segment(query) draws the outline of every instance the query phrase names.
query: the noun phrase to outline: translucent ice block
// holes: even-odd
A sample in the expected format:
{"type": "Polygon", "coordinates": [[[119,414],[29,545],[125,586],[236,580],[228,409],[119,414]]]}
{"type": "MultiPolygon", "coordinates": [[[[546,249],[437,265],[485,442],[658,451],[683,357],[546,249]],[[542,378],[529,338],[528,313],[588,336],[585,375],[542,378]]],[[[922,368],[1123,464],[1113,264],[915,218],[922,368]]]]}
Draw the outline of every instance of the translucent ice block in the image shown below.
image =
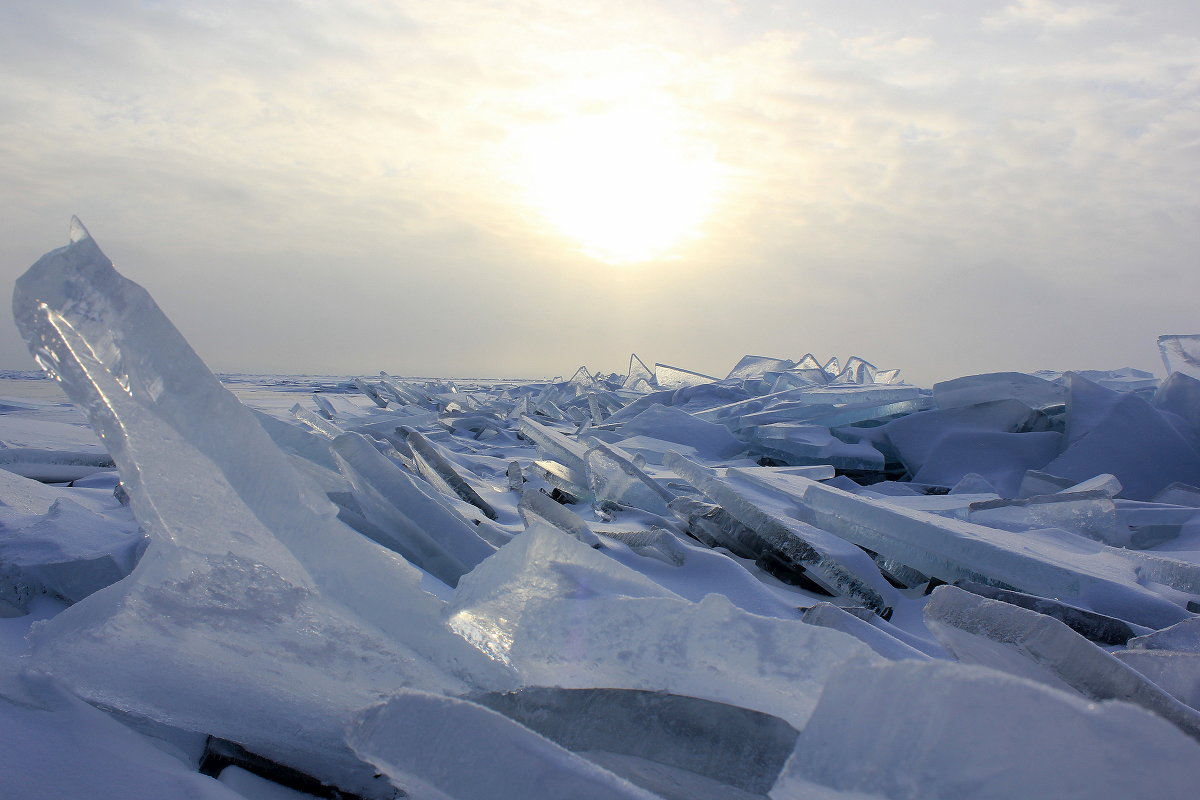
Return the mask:
{"type": "Polygon", "coordinates": [[[1200,653],[1142,649],[1114,651],[1113,656],[1126,665],[1134,669],[1157,686],[1184,704],[1194,709],[1200,709],[1200,653]]]}
{"type": "Polygon", "coordinates": [[[1008,532],[873,501],[797,476],[744,473],[742,477],[776,493],[781,502],[788,502],[796,517],[888,558],[895,559],[927,575],[951,581],[963,579],[1081,603],[1097,611],[1151,627],[1173,624],[1187,614],[1183,609],[1139,584],[1139,570],[1124,556],[1124,552],[1065,532],[1041,531],[1034,533],[1008,532]]]}
{"type": "Polygon", "coordinates": [[[1182,704],[1134,670],[1052,617],[1006,603],[981,597],[953,586],[939,586],[933,593],[923,612],[926,626],[958,660],[992,667],[1059,688],[1076,691],[1088,698],[1102,700],[1122,700],[1139,705],[1170,721],[1193,738],[1200,738],[1200,712],[1182,704]]]}
{"type": "Polygon", "coordinates": [[[639,382],[643,382],[649,385],[653,384],[654,378],[654,374],[637,355],[631,353],[627,372],[623,386],[632,388],[639,382]]]}
{"type": "Polygon", "coordinates": [[[422,490],[411,477],[381,454],[360,434],[344,434],[333,441],[333,452],[368,521],[387,534],[387,539],[380,542],[451,586],[456,585],[460,577],[494,552],[493,548],[479,537],[471,523],[422,490]]]}
{"type": "Polygon", "coordinates": [[[495,509],[482,498],[432,442],[419,432],[411,429],[405,429],[406,440],[412,450],[414,459],[422,476],[433,486],[444,493],[456,496],[465,502],[479,509],[488,519],[494,520],[498,517],[495,509]]]}
{"type": "Polygon", "coordinates": [[[553,529],[534,527],[517,537],[462,580],[449,611],[451,627],[497,660],[515,667],[526,685],[572,688],[627,688],[665,691],[729,703],[769,713],[801,727],[828,675],[847,664],[880,659],[865,645],[848,635],[790,620],[757,616],[738,609],[721,595],[709,595],[700,603],[688,602],[627,567],[553,529]]]}
{"type": "Polygon", "coordinates": [[[495,711],[469,701],[419,692],[405,691],[365,711],[347,732],[348,743],[361,758],[373,765],[407,795],[442,800],[525,800],[529,798],[579,798],[583,800],[662,800],[495,711]]]}
{"type": "Polygon", "coordinates": [[[868,645],[876,653],[889,660],[902,660],[906,659],[927,660],[929,656],[835,605],[823,601],[809,608],[801,619],[806,623],[842,631],[856,637],[868,645]]]}
{"type": "Polygon", "coordinates": [[[1040,409],[1062,404],[1066,401],[1067,388],[1025,373],[1006,372],[966,376],[947,381],[936,383],[933,388],[934,399],[938,408],[944,409],[955,408],[1004,399],[1015,399],[1034,409],[1040,409]]]}
{"type": "Polygon", "coordinates": [[[700,385],[717,381],[717,378],[689,370],[660,363],[655,364],[655,385],[664,388],[676,388],[700,385]]]}
{"type": "MultiPolygon", "coordinates": [[[[883,578],[869,555],[845,540],[786,515],[768,496],[757,495],[752,484],[736,485],[698,464],[673,454],[667,458],[668,466],[722,507],[736,520],[750,529],[787,563],[799,566],[836,595],[846,595],[881,613],[889,604],[884,598],[893,596],[893,590],[883,578]]],[[[729,470],[730,477],[737,474],[739,470],[729,470]]]]}
{"type": "Polygon", "coordinates": [[[782,371],[795,367],[795,362],[788,360],[752,355],[745,355],[731,370],[725,378],[741,380],[760,377],[767,372],[782,371]]]}
{"type": "Polygon", "coordinates": [[[1200,333],[1189,335],[1163,335],[1158,337],[1158,346],[1168,375],[1176,372],[1185,374],[1195,378],[1200,378],[1200,333]]]}
{"type": "Polygon", "coordinates": [[[540,523],[547,524],[568,534],[590,547],[600,547],[600,540],[584,519],[540,491],[530,489],[522,492],[518,507],[519,512],[527,528],[540,523]]]}
{"type": "Polygon", "coordinates": [[[844,791],[847,797],[895,800],[1009,800],[1016,798],[1070,798],[1074,800],[1124,800],[1131,797],[1191,797],[1200,778],[1200,747],[1167,722],[1142,709],[1122,703],[1096,703],[1033,682],[985,668],[937,661],[902,661],[876,667],[846,669],[833,677],[771,795],[772,800],[796,800],[816,795],[812,784],[844,791]]]}
{"type": "Polygon", "coordinates": [[[592,440],[593,446],[586,452],[586,467],[589,486],[597,500],[606,500],[661,515],[670,515],[668,504],[675,496],[610,446],[598,440],[592,440]]]}
{"type": "Polygon", "coordinates": [[[499,712],[567,748],[591,757],[598,752],[631,755],[705,776],[724,785],[760,794],[769,790],[795,744],[797,733],[792,726],[772,715],[702,699],[655,692],[618,689],[568,689],[537,687],[511,692],[480,694],[469,699],[499,712]]]}
{"type": "Polygon", "coordinates": [[[371,774],[345,746],[341,732],[354,710],[401,684],[439,691],[463,691],[465,673],[486,685],[505,674],[446,630],[439,618],[440,601],[419,588],[420,573],[401,558],[338,522],[336,508],[315,484],[296,473],[256,419],[216,379],[143,289],[121,277],[81,226],[73,226],[71,245],[47,254],[16,283],[13,314],[33,353],[90,421],[118,465],[134,514],[153,541],[130,577],[91,595],[39,627],[30,658],[37,669],[55,675],[80,696],[121,711],[241,742],[250,749],[354,792],[371,786],[371,774]]]}

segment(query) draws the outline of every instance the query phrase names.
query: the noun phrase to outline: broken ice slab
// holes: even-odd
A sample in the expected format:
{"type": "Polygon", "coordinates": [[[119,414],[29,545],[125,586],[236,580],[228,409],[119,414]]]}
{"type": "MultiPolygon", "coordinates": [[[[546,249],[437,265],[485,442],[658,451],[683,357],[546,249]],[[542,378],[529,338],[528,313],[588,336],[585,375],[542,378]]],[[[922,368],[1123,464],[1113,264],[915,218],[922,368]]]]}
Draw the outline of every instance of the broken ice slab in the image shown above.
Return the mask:
{"type": "Polygon", "coordinates": [[[1151,499],[1153,503],[1188,507],[1195,508],[1200,508],[1200,488],[1182,483],[1173,483],[1162,490],[1151,499]]]}
{"type": "Polygon", "coordinates": [[[765,373],[793,369],[796,365],[794,361],[763,356],[745,355],[729,372],[725,379],[732,379],[743,380],[762,377],[765,373]]]}
{"type": "Polygon", "coordinates": [[[299,422],[330,440],[346,432],[344,429],[327,419],[304,408],[299,403],[291,407],[291,415],[299,422]]]}
{"type": "Polygon", "coordinates": [[[1169,723],[1143,710],[1123,703],[1096,703],[991,669],[936,660],[893,662],[875,667],[846,669],[832,678],[770,796],[774,800],[820,797],[820,787],[830,787],[854,798],[887,798],[891,800],[1009,800],[1013,798],[1071,798],[1075,800],[1120,800],[1133,797],[1191,798],[1200,779],[1200,747],[1169,723]]]}
{"type": "Polygon", "coordinates": [[[1180,373],[1196,378],[1200,378],[1200,334],[1182,335],[1163,335],[1158,337],[1158,345],[1167,374],[1180,373]]]}
{"type": "Polygon", "coordinates": [[[6,506],[0,508],[0,600],[21,609],[26,609],[28,601],[35,594],[47,593],[71,602],[78,602],[93,593],[118,581],[130,573],[146,544],[145,536],[132,525],[123,525],[93,512],[64,496],[54,500],[44,514],[27,515],[13,512],[6,506]]]}
{"type": "Polygon", "coordinates": [[[1067,604],[1060,601],[965,581],[958,581],[954,585],[982,597],[1012,604],[1057,619],[1090,641],[1109,646],[1124,645],[1140,632],[1146,632],[1146,628],[1132,626],[1125,621],[1067,604]]]}
{"type": "Polygon", "coordinates": [[[592,439],[592,447],[586,451],[586,471],[589,487],[597,500],[614,502],[660,515],[670,515],[667,504],[674,498],[672,494],[612,447],[601,441],[592,439]]]}
{"type": "Polygon", "coordinates": [[[579,798],[583,800],[662,800],[650,793],[489,708],[465,700],[405,690],[363,712],[348,730],[347,741],[357,755],[386,776],[396,788],[411,796],[460,800],[517,800],[521,798],[579,798]]]}
{"type": "Polygon", "coordinates": [[[359,391],[373,402],[380,408],[384,409],[388,408],[388,401],[382,397],[380,393],[376,388],[369,385],[362,379],[357,377],[352,379],[352,383],[359,391]]]}
{"type": "Polygon", "coordinates": [[[858,356],[851,356],[843,368],[831,382],[831,384],[869,384],[874,383],[878,368],[858,356]]]}
{"type": "Polygon", "coordinates": [[[992,667],[1058,688],[1076,691],[1088,698],[1098,700],[1122,700],[1139,705],[1173,723],[1190,736],[1200,739],[1200,711],[1187,707],[1119,660],[1090,642],[1058,619],[1008,603],[985,598],[949,585],[935,588],[923,612],[926,626],[958,660],[992,667]]]}
{"type": "Polygon", "coordinates": [[[1009,433],[978,430],[951,430],[938,440],[913,478],[915,482],[951,487],[968,474],[976,473],[987,479],[1002,497],[1015,497],[1027,470],[1041,468],[1059,453],[1063,436],[1056,432],[1009,433]]]}
{"type": "Polygon", "coordinates": [[[590,547],[601,547],[600,541],[586,521],[540,491],[529,489],[522,492],[518,510],[527,528],[531,527],[539,522],[550,525],[572,536],[590,547]]]}
{"type": "Polygon", "coordinates": [[[738,522],[718,505],[687,497],[677,497],[668,504],[677,517],[687,525],[688,532],[709,547],[724,547],[741,558],[754,559],[770,547],[756,532],[738,522]]]}
{"type": "Polygon", "coordinates": [[[1036,414],[1027,404],[1014,399],[1002,399],[948,409],[934,409],[902,417],[886,424],[883,428],[898,457],[911,474],[916,474],[925,463],[936,444],[949,432],[968,430],[1013,433],[1026,429],[1036,414]]]}
{"type": "Polygon", "coordinates": [[[496,510],[479,495],[434,444],[421,433],[410,428],[403,428],[402,432],[413,453],[413,457],[422,477],[441,492],[456,496],[480,510],[488,519],[495,520],[497,516],[496,510]]]}
{"type": "MultiPolygon", "coordinates": [[[[833,594],[848,596],[881,613],[892,604],[884,598],[894,597],[894,590],[883,578],[870,556],[845,540],[793,518],[769,497],[756,492],[753,484],[732,484],[729,479],[740,471],[732,468],[725,479],[719,478],[711,470],[671,453],[667,459],[668,466],[723,508],[740,523],[752,529],[770,548],[770,553],[782,558],[786,563],[800,568],[833,594]]],[[[769,554],[760,552],[759,557],[769,554]]]]}
{"type": "Polygon", "coordinates": [[[634,388],[639,382],[647,385],[648,387],[653,385],[654,381],[654,374],[636,354],[631,353],[627,372],[623,385],[628,388],[634,388]]]}
{"type": "Polygon", "coordinates": [[[966,516],[967,521],[995,528],[1013,531],[1032,530],[1042,528],[1059,528],[1117,547],[1129,546],[1131,534],[1129,527],[1119,521],[1116,506],[1108,493],[1100,489],[1087,491],[1067,491],[1057,494],[1037,496],[1020,500],[998,499],[972,503],[966,516]]]}
{"type": "Polygon", "coordinates": [[[569,689],[534,687],[511,692],[479,694],[468,698],[526,726],[558,744],[592,759],[599,754],[625,754],[704,776],[723,785],[760,795],[769,790],[794,747],[798,731],[776,716],[707,700],[664,693],[621,689],[569,689]]]}
{"type": "Polygon", "coordinates": [[[521,435],[535,445],[540,453],[547,459],[552,459],[562,464],[572,471],[581,475],[585,472],[585,457],[587,446],[570,438],[562,433],[538,422],[529,417],[522,417],[518,422],[518,429],[521,435]]]}
{"type": "Polygon", "coordinates": [[[549,460],[535,460],[530,465],[530,470],[532,474],[543,479],[564,498],[563,502],[573,503],[581,501],[590,501],[595,499],[589,486],[586,473],[574,471],[555,461],[549,460]]]}
{"type": "Polygon", "coordinates": [[[872,446],[864,442],[848,443],[834,436],[827,427],[809,424],[781,422],[761,425],[751,430],[755,445],[754,449],[774,458],[781,457],[787,461],[805,464],[827,464],[837,469],[860,471],[882,471],[884,467],[884,456],[872,446]]]}
{"type": "Polygon", "coordinates": [[[386,458],[363,436],[351,433],[337,437],[331,447],[340,468],[353,488],[354,494],[367,520],[388,535],[381,543],[451,586],[456,585],[461,577],[494,552],[492,546],[482,540],[471,523],[422,490],[404,471],[386,458]]]}
{"type": "Polygon", "coordinates": [[[801,726],[829,674],[847,664],[879,659],[866,645],[844,634],[788,620],[758,616],[736,608],[722,595],[709,595],[697,604],[686,601],[639,573],[553,529],[536,526],[510,542],[463,579],[448,610],[450,626],[483,651],[516,669],[525,685],[573,688],[622,688],[658,690],[729,703],[779,716],[797,728],[801,726]]]}
{"type": "Polygon", "coordinates": [[[622,531],[602,530],[600,535],[626,545],[634,553],[647,557],[654,558],[676,567],[684,565],[687,559],[687,550],[673,534],[664,530],[622,531]]]}
{"type": "Polygon", "coordinates": [[[1003,372],[960,377],[952,380],[936,383],[933,388],[934,401],[939,409],[956,408],[1005,399],[1015,399],[1034,409],[1042,409],[1063,404],[1067,398],[1067,388],[1028,374],[1013,372],[1003,372]]]}
{"type": "Polygon", "coordinates": [[[1127,645],[1129,649],[1165,650],[1200,653],[1200,617],[1192,616],[1176,624],[1130,640],[1127,645]]]}
{"type": "Polygon", "coordinates": [[[693,386],[715,382],[718,378],[689,370],[656,362],[654,370],[655,384],[663,389],[670,389],[693,386]]]}
{"type": "Polygon", "coordinates": [[[841,371],[841,367],[838,358],[835,356],[829,359],[822,367],[823,371],[832,378],[837,376],[841,371]]]}
{"type": "Polygon", "coordinates": [[[1052,494],[1075,485],[1077,482],[1070,479],[1057,476],[1038,470],[1026,470],[1022,478],[1016,497],[1021,498],[1052,494]]]}
{"type": "Polygon", "coordinates": [[[144,735],[74,696],[53,679],[26,670],[18,659],[0,655],[0,729],[5,730],[6,742],[0,754],[0,784],[6,798],[120,798],[144,800],[174,798],[193,800],[245,800],[244,796],[198,772],[183,753],[164,742],[144,735]]]}
{"type": "Polygon", "coordinates": [[[676,408],[655,404],[633,417],[626,419],[621,426],[620,433],[625,437],[636,435],[648,436],[693,447],[706,458],[731,458],[745,449],[746,445],[731,434],[726,426],[703,420],[676,408]]]}
{"type": "MultiPolygon", "coordinates": [[[[1026,533],[1008,532],[873,501],[797,476],[746,473],[740,477],[775,494],[778,502],[786,503],[795,517],[878,554],[896,560],[930,576],[951,581],[962,579],[1080,603],[1097,611],[1151,627],[1162,627],[1178,621],[1187,614],[1181,607],[1138,584],[1143,566],[1132,563],[1122,551],[1064,532],[1049,530],[1026,533]]],[[[741,471],[730,469],[730,480],[741,471]]]]}
{"type": "Polygon", "coordinates": [[[51,483],[64,483],[79,479],[100,471],[114,468],[114,461],[108,454],[86,451],[77,452],[24,447],[0,447],[0,469],[34,480],[51,483]]]}
{"type": "Polygon", "coordinates": [[[1157,686],[1178,700],[1194,709],[1200,709],[1200,653],[1159,650],[1121,650],[1113,653],[1114,657],[1141,674],[1157,686]]]}
{"type": "Polygon", "coordinates": [[[1084,480],[1102,472],[1114,474],[1124,487],[1122,495],[1128,499],[1148,500],[1164,487],[1176,481],[1200,485],[1200,455],[1169,421],[1143,398],[1133,394],[1121,394],[1099,386],[1075,374],[1069,374],[1070,395],[1066,448],[1056,459],[1044,466],[1045,471],[1076,480],[1084,480]]]}
{"type": "Polygon", "coordinates": [[[70,399],[89,419],[120,469],[135,517],[153,541],[130,576],[85,598],[40,626],[32,640],[31,666],[58,678],[76,694],[122,712],[220,736],[353,792],[371,785],[371,773],[343,743],[343,728],[354,711],[400,685],[439,691],[465,691],[465,674],[475,681],[504,683],[512,678],[447,631],[439,619],[440,601],[420,589],[421,573],[399,557],[338,522],[336,508],[314,483],[296,473],[253,415],[212,374],[144,290],[121,276],[77,222],[68,246],[47,254],[16,283],[13,313],[34,357],[52,373],[70,399]]]}
{"type": "Polygon", "coordinates": [[[1195,443],[1200,439],[1200,381],[1195,377],[1175,371],[1158,388],[1152,401],[1154,406],[1170,421],[1174,420],[1177,428],[1182,428],[1181,432],[1195,443]]]}
{"type": "Polygon", "coordinates": [[[868,645],[876,653],[889,660],[901,660],[906,659],[927,660],[929,656],[832,603],[822,602],[810,607],[801,618],[805,623],[842,631],[859,639],[868,645]]]}

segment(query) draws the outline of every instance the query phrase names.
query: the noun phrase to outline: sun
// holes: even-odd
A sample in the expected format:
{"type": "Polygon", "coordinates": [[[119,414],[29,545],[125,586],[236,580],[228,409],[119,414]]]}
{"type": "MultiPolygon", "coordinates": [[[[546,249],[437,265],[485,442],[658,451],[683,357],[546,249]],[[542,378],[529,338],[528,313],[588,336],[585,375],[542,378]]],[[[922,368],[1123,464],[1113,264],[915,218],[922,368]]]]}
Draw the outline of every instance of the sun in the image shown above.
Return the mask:
{"type": "Polygon", "coordinates": [[[515,178],[523,188],[526,202],[559,234],[573,241],[580,251],[609,264],[635,264],[671,256],[682,244],[699,236],[716,200],[721,172],[709,146],[693,135],[669,109],[644,106],[608,109],[543,124],[521,133],[515,178]]]}

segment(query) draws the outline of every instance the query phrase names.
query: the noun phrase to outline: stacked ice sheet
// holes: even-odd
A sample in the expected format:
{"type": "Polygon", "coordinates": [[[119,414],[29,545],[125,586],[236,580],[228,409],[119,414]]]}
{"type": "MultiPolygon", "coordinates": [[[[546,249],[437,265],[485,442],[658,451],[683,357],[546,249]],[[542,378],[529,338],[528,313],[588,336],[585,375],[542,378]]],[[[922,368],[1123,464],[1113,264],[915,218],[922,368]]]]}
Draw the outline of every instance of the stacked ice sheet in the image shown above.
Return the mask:
{"type": "MultiPolygon", "coordinates": [[[[6,797],[86,792],[88,774],[39,766],[57,761],[100,776],[97,735],[116,726],[130,740],[111,755],[153,785],[197,786],[215,797],[285,790],[324,796],[461,798],[835,798],[1191,796],[1200,777],[1200,616],[1200,400],[1190,337],[1165,337],[1166,381],[1138,372],[974,375],[921,390],[861,359],[743,357],[722,379],[632,356],[624,376],[577,369],[568,380],[525,382],[414,380],[387,375],[309,382],[238,378],[240,403],[207,369],[143,289],[121,277],[80,224],[67,247],[49,253],[18,282],[13,311],[33,353],[92,425],[118,470],[61,486],[0,472],[0,603],[7,632],[46,616],[25,642],[7,636],[0,727],[10,738],[83,736],[84,745],[37,749],[0,771],[6,797]]],[[[0,434],[15,436],[38,406],[15,400],[0,410],[0,434]]]]}

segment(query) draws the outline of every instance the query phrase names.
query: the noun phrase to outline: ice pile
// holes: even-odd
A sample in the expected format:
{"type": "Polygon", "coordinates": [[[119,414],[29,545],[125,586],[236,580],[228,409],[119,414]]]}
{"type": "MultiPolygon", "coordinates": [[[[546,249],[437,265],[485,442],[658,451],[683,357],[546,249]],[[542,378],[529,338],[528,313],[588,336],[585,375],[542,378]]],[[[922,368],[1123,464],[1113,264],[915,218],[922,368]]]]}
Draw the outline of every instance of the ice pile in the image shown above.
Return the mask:
{"type": "MultiPolygon", "coordinates": [[[[87,417],[117,469],[56,487],[0,470],[0,612],[50,617],[4,659],[12,678],[0,683],[0,729],[17,739],[119,728],[130,741],[112,754],[140,776],[216,797],[291,789],[310,795],[454,798],[837,798],[1190,796],[1200,776],[1200,396],[1194,337],[1162,337],[1167,380],[1136,371],[974,375],[920,389],[862,359],[743,357],[723,379],[631,356],[624,376],[579,369],[567,380],[508,382],[356,378],[327,383],[301,403],[247,408],[212,375],[143,289],[121,277],[77,221],[68,246],[47,254],[17,283],[13,313],[35,357],[87,417]]],[[[88,785],[14,762],[0,772],[0,786],[17,795],[69,793],[88,785]]],[[[58,758],[103,773],[91,741],[58,758]]],[[[29,409],[0,413],[0,432],[29,409]]]]}

